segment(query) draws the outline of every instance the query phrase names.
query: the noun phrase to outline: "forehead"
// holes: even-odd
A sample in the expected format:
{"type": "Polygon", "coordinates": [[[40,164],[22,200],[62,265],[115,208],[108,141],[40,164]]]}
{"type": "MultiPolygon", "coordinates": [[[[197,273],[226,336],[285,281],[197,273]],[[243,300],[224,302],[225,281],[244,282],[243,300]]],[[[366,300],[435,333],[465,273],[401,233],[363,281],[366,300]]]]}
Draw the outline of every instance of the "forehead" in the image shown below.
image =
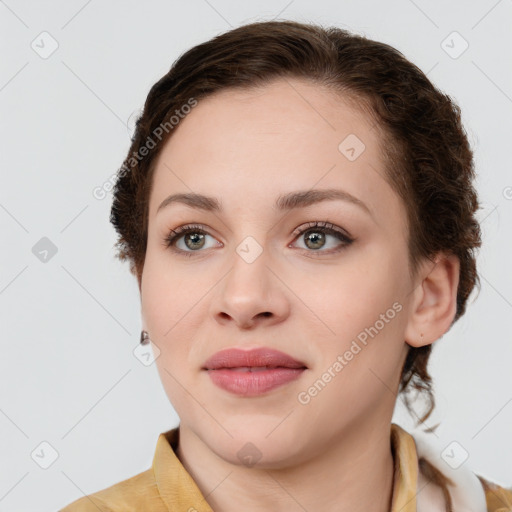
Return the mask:
{"type": "Polygon", "coordinates": [[[378,204],[393,208],[401,215],[398,198],[385,179],[382,140],[373,118],[355,103],[354,99],[344,98],[317,85],[299,80],[285,79],[251,90],[228,89],[201,100],[179,124],[157,158],[150,200],[150,216],[155,215],[158,205],[171,193],[198,193],[221,198],[226,207],[248,208],[270,206],[277,197],[293,190],[307,190],[315,188],[341,188],[361,199],[376,212],[378,204]]]}

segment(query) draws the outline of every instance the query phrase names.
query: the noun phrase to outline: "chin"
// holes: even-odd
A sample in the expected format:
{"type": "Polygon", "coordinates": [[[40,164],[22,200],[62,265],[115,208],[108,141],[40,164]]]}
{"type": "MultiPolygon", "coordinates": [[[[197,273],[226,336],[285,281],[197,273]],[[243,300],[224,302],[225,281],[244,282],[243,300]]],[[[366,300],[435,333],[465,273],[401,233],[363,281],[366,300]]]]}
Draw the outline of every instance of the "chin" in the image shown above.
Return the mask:
{"type": "Polygon", "coordinates": [[[293,448],[282,444],[280,440],[276,443],[272,443],[267,440],[265,444],[253,443],[249,441],[240,443],[238,448],[233,451],[233,443],[226,447],[216,445],[211,447],[217,455],[230,464],[237,465],[241,467],[260,469],[277,469],[284,468],[292,464],[292,459],[295,454],[290,450],[293,448]]]}
{"type": "Polygon", "coordinates": [[[258,418],[251,417],[242,421],[236,421],[220,422],[232,436],[228,436],[223,429],[225,435],[219,436],[217,432],[209,431],[204,439],[209,445],[211,450],[227,462],[242,466],[264,469],[273,469],[284,467],[302,451],[300,444],[289,428],[285,428],[283,424],[276,428],[282,418],[260,417],[258,418]]]}

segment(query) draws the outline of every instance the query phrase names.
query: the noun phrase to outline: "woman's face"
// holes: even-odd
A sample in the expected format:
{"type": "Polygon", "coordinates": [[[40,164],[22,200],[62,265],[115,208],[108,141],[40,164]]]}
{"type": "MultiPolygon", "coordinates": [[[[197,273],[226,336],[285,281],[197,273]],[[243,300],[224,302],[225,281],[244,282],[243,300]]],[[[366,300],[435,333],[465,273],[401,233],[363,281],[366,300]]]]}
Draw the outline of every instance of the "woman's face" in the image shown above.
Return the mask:
{"type": "Polygon", "coordinates": [[[378,131],[369,117],[325,90],[298,80],[279,80],[257,91],[225,91],[200,101],[178,125],[157,160],[150,200],[147,252],[141,282],[143,324],[160,353],[156,361],[162,382],[182,424],[224,460],[241,465],[240,449],[248,442],[253,443],[269,468],[310,458],[343,437],[365,428],[390,425],[402,365],[407,351],[404,334],[411,314],[414,285],[409,278],[405,206],[386,181],[378,131]],[[215,352],[234,347],[244,350],[266,347],[282,351],[307,366],[294,379],[258,395],[239,394],[216,386],[204,364],[215,352]],[[204,208],[212,203],[204,199],[197,205],[174,201],[159,209],[162,202],[172,194],[194,194],[207,196],[220,206],[219,210],[204,208]],[[339,190],[340,196],[320,201],[302,201],[311,191],[339,190]],[[165,242],[171,231],[190,224],[195,226],[188,234],[179,234],[169,247],[165,242]],[[305,194],[290,201],[283,200],[297,193],[305,194]]]}

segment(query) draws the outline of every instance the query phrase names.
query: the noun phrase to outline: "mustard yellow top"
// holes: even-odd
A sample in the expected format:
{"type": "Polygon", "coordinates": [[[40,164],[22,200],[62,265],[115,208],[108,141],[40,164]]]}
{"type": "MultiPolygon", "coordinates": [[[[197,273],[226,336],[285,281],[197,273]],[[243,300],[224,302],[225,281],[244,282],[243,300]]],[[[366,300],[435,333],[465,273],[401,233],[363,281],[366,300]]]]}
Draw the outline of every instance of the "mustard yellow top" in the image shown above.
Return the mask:
{"type": "MultiPolygon", "coordinates": [[[[63,508],[60,512],[117,512],[140,511],[162,512],[194,510],[198,512],[213,512],[203,495],[176,455],[179,438],[179,426],[159,435],[153,460],[152,468],[102,490],[80,498],[63,508]]],[[[416,500],[418,473],[418,457],[414,437],[398,425],[391,423],[391,443],[395,466],[395,472],[391,512],[416,512],[416,500]]],[[[503,488],[478,476],[484,490],[488,512],[512,512],[512,489],[503,488]]]]}

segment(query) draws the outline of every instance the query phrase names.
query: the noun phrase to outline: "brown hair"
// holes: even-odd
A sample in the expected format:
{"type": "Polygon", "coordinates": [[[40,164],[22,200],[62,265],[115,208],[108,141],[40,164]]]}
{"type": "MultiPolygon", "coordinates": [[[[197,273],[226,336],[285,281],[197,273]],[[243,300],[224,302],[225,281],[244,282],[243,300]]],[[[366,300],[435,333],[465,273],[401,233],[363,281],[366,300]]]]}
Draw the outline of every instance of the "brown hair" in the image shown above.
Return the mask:
{"type": "MultiPolygon", "coordinates": [[[[407,211],[410,272],[414,276],[421,261],[441,251],[456,255],[461,262],[454,323],[465,311],[467,300],[476,283],[480,287],[474,252],[481,244],[479,225],[474,215],[478,207],[477,196],[472,184],[474,173],[472,153],[461,120],[458,106],[430,82],[423,72],[392,47],[335,27],[326,28],[289,21],[269,21],[244,25],[191,48],[176,60],[169,71],[151,88],[136,126],[128,154],[118,173],[110,219],[119,235],[117,258],[129,260],[131,270],[140,281],[146,253],[149,199],[155,159],[172,133],[168,120],[193,98],[197,100],[229,88],[250,88],[262,86],[278,78],[300,78],[359,101],[360,106],[372,115],[382,136],[387,180],[403,200],[407,211]],[[147,153],[150,139],[152,149],[147,153]]],[[[431,406],[418,423],[428,418],[435,404],[427,363],[432,349],[431,344],[418,348],[410,347],[401,375],[400,386],[407,408],[413,412],[406,393],[411,389],[426,393],[431,406]]]]}

